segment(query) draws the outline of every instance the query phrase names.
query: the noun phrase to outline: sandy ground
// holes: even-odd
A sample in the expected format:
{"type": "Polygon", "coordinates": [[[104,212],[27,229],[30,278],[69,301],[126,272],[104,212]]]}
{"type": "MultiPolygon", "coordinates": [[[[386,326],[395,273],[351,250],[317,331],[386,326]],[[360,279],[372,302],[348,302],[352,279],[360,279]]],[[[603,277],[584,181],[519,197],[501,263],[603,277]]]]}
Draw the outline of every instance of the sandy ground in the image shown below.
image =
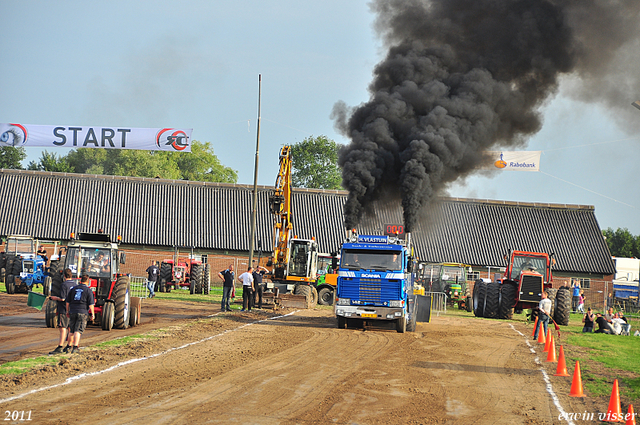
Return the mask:
{"type": "MultiPolygon", "coordinates": [[[[399,334],[388,330],[338,329],[331,309],[219,314],[213,306],[184,306],[184,310],[168,301],[166,319],[161,305],[151,300],[144,307],[164,318],[148,317],[141,327],[126,331],[98,332],[82,341],[161,328],[148,339],[134,342],[126,346],[97,350],[85,349],[78,355],[59,356],[59,363],[24,375],[0,377],[0,412],[30,411],[33,423],[74,423],[87,422],[176,424],[189,423],[296,424],[334,423],[341,424],[423,424],[438,423],[483,424],[555,424],[561,421],[540,369],[545,368],[553,375],[556,364],[536,364],[536,356],[545,361],[547,355],[532,353],[527,341],[531,328],[519,323],[451,316],[433,318],[432,323],[419,324],[416,333],[399,334]]],[[[49,348],[58,331],[42,328],[45,319],[0,326],[0,344],[8,357],[13,345],[22,345],[18,358],[37,351],[38,343],[49,348]],[[32,334],[31,343],[23,336],[14,344],[10,332],[20,335],[21,327],[32,334]]],[[[559,403],[566,412],[594,411],[585,399],[568,397],[572,378],[549,377],[559,403]]],[[[542,352],[536,343],[530,345],[542,352]]],[[[27,317],[30,313],[11,317],[27,317]]]]}

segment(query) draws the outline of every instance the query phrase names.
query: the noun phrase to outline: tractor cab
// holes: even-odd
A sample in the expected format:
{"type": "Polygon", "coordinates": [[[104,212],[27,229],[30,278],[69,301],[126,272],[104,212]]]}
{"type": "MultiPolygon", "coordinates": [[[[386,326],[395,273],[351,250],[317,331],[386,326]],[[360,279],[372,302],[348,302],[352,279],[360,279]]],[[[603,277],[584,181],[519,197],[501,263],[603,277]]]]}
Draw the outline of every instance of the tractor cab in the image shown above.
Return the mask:
{"type": "Polygon", "coordinates": [[[537,303],[540,301],[543,290],[551,287],[551,263],[549,255],[542,253],[535,253],[519,251],[512,251],[506,273],[506,280],[510,281],[518,287],[518,298],[520,302],[537,303]]]}

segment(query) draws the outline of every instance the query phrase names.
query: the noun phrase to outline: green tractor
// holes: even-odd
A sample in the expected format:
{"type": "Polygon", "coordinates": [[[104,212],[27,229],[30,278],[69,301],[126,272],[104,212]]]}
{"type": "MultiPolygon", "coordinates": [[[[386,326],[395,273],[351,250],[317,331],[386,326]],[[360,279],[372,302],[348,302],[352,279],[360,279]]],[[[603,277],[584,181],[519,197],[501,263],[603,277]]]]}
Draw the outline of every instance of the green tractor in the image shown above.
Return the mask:
{"type": "Polygon", "coordinates": [[[422,264],[421,273],[424,287],[430,292],[443,293],[447,295],[447,304],[451,306],[457,305],[458,309],[463,309],[469,312],[472,311],[472,300],[470,288],[467,283],[467,272],[470,271],[470,266],[458,263],[443,263],[439,264],[422,264]]]}

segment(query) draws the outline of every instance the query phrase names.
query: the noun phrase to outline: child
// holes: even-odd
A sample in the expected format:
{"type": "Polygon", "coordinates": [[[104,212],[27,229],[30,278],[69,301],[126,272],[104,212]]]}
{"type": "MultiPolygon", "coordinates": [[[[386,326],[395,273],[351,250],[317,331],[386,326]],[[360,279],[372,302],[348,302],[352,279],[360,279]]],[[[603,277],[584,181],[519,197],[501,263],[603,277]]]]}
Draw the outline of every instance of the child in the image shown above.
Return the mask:
{"type": "Polygon", "coordinates": [[[583,292],[581,292],[579,296],[577,312],[584,313],[584,304],[585,298],[583,294],[583,292]]]}

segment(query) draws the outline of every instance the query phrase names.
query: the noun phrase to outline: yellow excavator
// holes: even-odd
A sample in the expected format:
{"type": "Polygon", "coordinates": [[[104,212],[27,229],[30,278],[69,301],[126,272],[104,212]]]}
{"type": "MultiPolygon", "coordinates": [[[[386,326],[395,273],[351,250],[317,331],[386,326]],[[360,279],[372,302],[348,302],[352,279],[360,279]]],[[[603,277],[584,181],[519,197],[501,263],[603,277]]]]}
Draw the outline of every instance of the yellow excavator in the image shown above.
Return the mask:
{"type": "Polygon", "coordinates": [[[282,306],[293,307],[302,307],[302,297],[282,297],[278,299],[279,295],[293,295],[304,296],[306,307],[312,308],[317,304],[318,294],[314,284],[317,278],[318,245],[314,238],[308,239],[300,239],[293,233],[293,218],[291,188],[291,151],[290,146],[283,146],[279,156],[280,168],[275,184],[275,188],[269,197],[270,212],[274,215],[274,239],[273,254],[268,260],[266,264],[270,272],[266,277],[267,291],[271,290],[282,306]]]}

